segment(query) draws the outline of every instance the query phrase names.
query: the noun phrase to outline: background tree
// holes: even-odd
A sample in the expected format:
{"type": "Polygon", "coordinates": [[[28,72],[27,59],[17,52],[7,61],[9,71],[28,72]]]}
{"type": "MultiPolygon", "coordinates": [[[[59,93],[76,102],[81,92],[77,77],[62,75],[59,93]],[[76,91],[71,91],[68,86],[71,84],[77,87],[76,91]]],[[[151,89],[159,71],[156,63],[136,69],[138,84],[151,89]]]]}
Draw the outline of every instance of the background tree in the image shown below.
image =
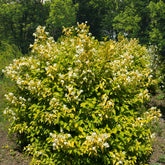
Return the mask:
{"type": "Polygon", "coordinates": [[[76,22],[83,22],[88,21],[88,26],[89,24],[91,32],[98,40],[103,40],[103,36],[104,37],[108,35],[109,39],[117,40],[117,36],[120,31],[123,34],[127,34],[127,38],[138,38],[141,44],[147,45],[150,43],[158,46],[158,50],[162,56],[164,53],[164,22],[165,16],[164,11],[164,2],[161,0],[145,0],[147,1],[139,0],[97,0],[62,0],[64,1],[56,0],[49,1],[33,0],[7,0],[0,2],[0,36],[1,40],[7,40],[10,44],[15,44],[21,49],[24,54],[28,52],[28,45],[33,42],[33,38],[32,34],[35,30],[38,25],[46,25],[47,29],[56,40],[61,34],[62,26],[72,26],[76,24],[76,22]]]}
{"type": "Polygon", "coordinates": [[[61,35],[62,27],[63,26],[68,27],[76,24],[76,14],[77,4],[73,4],[72,0],[63,0],[65,1],[58,0],[54,0],[51,2],[50,9],[49,17],[46,22],[46,23],[48,30],[53,37],[57,40],[60,35],[61,35]]]}
{"type": "Polygon", "coordinates": [[[33,42],[33,38],[32,34],[35,30],[38,25],[44,25],[49,12],[49,9],[47,5],[43,5],[39,0],[32,1],[34,0],[21,0],[19,1],[15,0],[11,2],[2,2],[0,8],[0,36],[2,40],[6,40],[10,42],[9,43],[13,44],[14,43],[15,44],[21,49],[23,53],[27,53],[28,51],[29,44],[33,42]]]}
{"type": "Polygon", "coordinates": [[[151,1],[148,7],[150,11],[151,22],[150,27],[151,25],[151,31],[149,33],[151,43],[158,46],[158,49],[160,53],[163,57],[164,59],[165,57],[165,3],[161,0],[160,1],[156,3],[151,1]]]}
{"type": "Polygon", "coordinates": [[[107,10],[107,1],[105,0],[77,0],[77,1],[79,4],[79,9],[77,15],[77,21],[79,22],[83,22],[87,21],[90,26],[90,30],[93,35],[98,39],[101,40],[103,36],[102,35],[102,21],[107,10]]]}
{"type": "Polygon", "coordinates": [[[149,36],[148,38],[149,17],[147,7],[149,3],[149,1],[145,1],[145,2],[141,0],[137,1],[131,1],[129,0],[125,1],[121,1],[124,7],[119,10],[118,13],[114,18],[113,16],[113,26],[117,31],[127,34],[127,37],[130,38],[138,38],[142,44],[146,44],[148,41],[149,36]]]}
{"type": "Polygon", "coordinates": [[[106,4],[105,6],[103,18],[101,22],[101,32],[102,36],[107,36],[108,34],[109,39],[117,40],[117,35],[118,31],[113,27],[114,22],[114,18],[122,11],[123,11],[124,5],[125,2],[123,2],[119,0],[114,1],[112,0],[108,0],[107,2],[106,0],[106,4]]]}
{"type": "Polygon", "coordinates": [[[113,26],[114,24],[113,28],[121,32],[122,32],[127,35],[131,38],[135,38],[137,35],[140,29],[139,23],[141,19],[141,17],[139,17],[136,11],[137,10],[129,7],[126,7],[125,10],[115,17],[113,21],[114,22],[113,26]]]}

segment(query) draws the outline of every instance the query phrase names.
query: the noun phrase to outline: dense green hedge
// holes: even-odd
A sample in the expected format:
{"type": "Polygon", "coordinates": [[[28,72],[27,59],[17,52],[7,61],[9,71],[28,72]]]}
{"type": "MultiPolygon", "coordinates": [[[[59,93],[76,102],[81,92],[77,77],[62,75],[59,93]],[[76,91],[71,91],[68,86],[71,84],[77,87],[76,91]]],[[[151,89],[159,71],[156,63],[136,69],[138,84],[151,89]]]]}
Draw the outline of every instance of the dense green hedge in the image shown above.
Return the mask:
{"type": "Polygon", "coordinates": [[[143,105],[148,101],[150,96],[148,89],[153,85],[157,84],[157,80],[153,78],[153,71],[151,68],[151,57],[148,49],[140,45],[136,39],[129,40],[120,37],[118,42],[110,40],[111,41],[100,42],[92,36],[86,24],[78,24],[78,26],[64,29],[64,35],[57,44],[45,31],[45,27],[39,26],[34,34],[36,40],[32,46],[32,55],[26,58],[24,57],[18,60],[14,60],[12,65],[6,68],[4,72],[16,83],[17,87],[16,92],[5,94],[8,101],[8,106],[4,112],[11,121],[10,129],[10,133],[17,133],[20,138],[20,143],[25,146],[26,152],[33,155],[32,164],[66,164],[70,165],[87,164],[132,164],[145,164],[152,152],[151,141],[153,136],[149,128],[149,124],[157,119],[160,115],[155,107],[147,108],[143,105]]]}

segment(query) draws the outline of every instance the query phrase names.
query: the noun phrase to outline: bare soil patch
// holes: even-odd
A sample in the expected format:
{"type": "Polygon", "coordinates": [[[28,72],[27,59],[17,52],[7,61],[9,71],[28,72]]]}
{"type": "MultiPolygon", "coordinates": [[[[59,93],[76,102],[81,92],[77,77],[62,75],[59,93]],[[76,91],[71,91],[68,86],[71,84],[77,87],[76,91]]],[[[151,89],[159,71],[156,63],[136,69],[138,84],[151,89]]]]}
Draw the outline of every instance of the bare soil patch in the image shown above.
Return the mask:
{"type": "Polygon", "coordinates": [[[1,143],[0,148],[0,165],[29,165],[30,163],[30,158],[28,157],[23,153],[18,150],[18,145],[17,147],[16,141],[12,141],[7,135],[7,130],[2,123],[1,125],[0,123],[0,145],[1,143]]]}

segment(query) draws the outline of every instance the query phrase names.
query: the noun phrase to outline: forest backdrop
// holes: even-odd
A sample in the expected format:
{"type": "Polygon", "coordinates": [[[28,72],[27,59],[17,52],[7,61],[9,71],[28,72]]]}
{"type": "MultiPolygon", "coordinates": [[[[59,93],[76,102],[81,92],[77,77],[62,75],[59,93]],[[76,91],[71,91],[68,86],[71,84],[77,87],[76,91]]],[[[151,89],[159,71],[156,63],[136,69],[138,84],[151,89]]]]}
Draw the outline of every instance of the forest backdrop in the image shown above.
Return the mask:
{"type": "Polygon", "coordinates": [[[29,50],[29,45],[33,43],[34,38],[32,34],[34,33],[38,25],[46,26],[46,30],[50,32],[51,36],[53,36],[56,41],[61,34],[62,26],[68,27],[71,26],[76,25],[77,22],[83,22],[87,21],[90,26],[90,30],[93,35],[99,40],[103,40],[104,36],[105,37],[116,40],[119,33],[124,35],[129,38],[139,38],[141,45],[148,45],[152,44],[157,46],[159,54],[165,58],[165,2],[162,0],[116,0],[51,0],[47,1],[39,0],[4,0],[0,2],[0,43],[4,42],[10,44],[10,45],[14,44],[20,49],[23,54],[27,54],[29,50]]]}

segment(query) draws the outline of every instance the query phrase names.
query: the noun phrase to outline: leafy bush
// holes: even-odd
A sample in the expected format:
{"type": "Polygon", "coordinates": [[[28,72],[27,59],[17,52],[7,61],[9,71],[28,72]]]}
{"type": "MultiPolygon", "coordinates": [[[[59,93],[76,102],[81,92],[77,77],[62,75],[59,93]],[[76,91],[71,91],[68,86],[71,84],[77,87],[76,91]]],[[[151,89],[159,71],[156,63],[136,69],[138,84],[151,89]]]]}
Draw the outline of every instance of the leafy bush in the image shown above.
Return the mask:
{"type": "Polygon", "coordinates": [[[17,88],[15,92],[6,94],[6,98],[10,102],[4,112],[11,120],[10,133],[17,133],[20,143],[25,146],[25,150],[33,156],[32,164],[66,164],[70,165],[87,164],[144,164],[152,152],[151,141],[153,137],[151,133],[148,125],[159,117],[160,113],[153,107],[147,109],[143,104],[149,100],[150,95],[147,89],[152,85],[156,84],[158,81],[153,79],[149,52],[146,48],[138,44],[138,40],[134,39],[129,41],[120,36],[118,42],[112,41],[98,42],[89,32],[89,28],[84,24],[78,24],[78,27],[64,28],[64,35],[58,44],[51,38],[48,33],[44,31],[45,27],[39,26],[34,34],[36,40],[32,46],[32,54],[30,57],[14,60],[12,65],[6,67],[5,72],[16,84],[17,88]]]}

